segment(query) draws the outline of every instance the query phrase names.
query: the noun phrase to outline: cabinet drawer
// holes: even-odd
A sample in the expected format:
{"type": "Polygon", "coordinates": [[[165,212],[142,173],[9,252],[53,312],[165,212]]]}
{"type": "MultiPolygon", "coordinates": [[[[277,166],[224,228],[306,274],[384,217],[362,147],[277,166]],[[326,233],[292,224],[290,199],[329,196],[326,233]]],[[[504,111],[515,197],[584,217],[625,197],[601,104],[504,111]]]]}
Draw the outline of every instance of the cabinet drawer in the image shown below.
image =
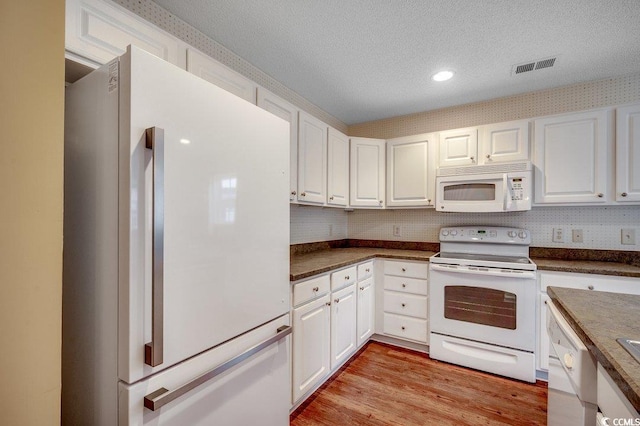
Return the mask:
{"type": "Polygon", "coordinates": [[[331,290],[334,291],[338,289],[342,288],[355,282],[357,275],[357,270],[356,265],[348,268],[338,271],[331,273],[331,290]]]}
{"type": "Polygon", "coordinates": [[[384,291],[384,310],[385,312],[411,316],[423,319],[427,319],[427,310],[428,304],[426,296],[422,296],[390,291],[384,291]]]}
{"type": "Polygon", "coordinates": [[[361,281],[373,275],[373,261],[369,261],[369,262],[364,263],[357,266],[357,277],[358,281],[361,281]]]}
{"type": "Polygon", "coordinates": [[[385,313],[383,330],[385,334],[416,341],[423,343],[427,343],[427,320],[414,318],[395,314],[385,313]]]}
{"type": "Polygon", "coordinates": [[[426,296],[428,293],[428,287],[427,280],[422,279],[408,278],[385,275],[384,280],[384,289],[407,293],[422,295],[426,296]]]}
{"type": "Polygon", "coordinates": [[[384,266],[384,271],[385,275],[390,275],[407,277],[418,278],[426,279],[428,275],[428,263],[419,263],[396,261],[385,261],[384,266]]]}
{"type": "Polygon", "coordinates": [[[330,286],[330,280],[328,275],[317,277],[309,280],[295,284],[293,288],[293,306],[297,306],[329,292],[330,286]]]}

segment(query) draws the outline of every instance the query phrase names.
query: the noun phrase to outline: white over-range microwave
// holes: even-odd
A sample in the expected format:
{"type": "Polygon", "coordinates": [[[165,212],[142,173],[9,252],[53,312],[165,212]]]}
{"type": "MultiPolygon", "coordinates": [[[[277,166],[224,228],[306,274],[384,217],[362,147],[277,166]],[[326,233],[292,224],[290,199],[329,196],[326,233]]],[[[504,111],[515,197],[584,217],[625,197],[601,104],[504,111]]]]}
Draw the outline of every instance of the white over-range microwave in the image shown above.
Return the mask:
{"type": "Polygon", "coordinates": [[[530,162],[523,162],[497,165],[486,165],[445,168],[438,168],[436,182],[436,210],[443,212],[501,212],[531,210],[532,192],[532,167],[530,162]]]}

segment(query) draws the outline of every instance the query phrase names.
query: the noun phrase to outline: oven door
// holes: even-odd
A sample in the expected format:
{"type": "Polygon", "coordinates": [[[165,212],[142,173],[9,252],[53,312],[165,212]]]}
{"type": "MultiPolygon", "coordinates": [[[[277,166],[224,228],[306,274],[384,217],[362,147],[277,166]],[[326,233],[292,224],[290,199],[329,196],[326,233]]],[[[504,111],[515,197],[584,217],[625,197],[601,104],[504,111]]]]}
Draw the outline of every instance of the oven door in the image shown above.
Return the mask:
{"type": "Polygon", "coordinates": [[[526,271],[492,268],[483,268],[454,265],[432,264],[430,266],[430,301],[429,318],[432,332],[533,352],[535,345],[535,313],[536,279],[535,271],[526,271]]]}

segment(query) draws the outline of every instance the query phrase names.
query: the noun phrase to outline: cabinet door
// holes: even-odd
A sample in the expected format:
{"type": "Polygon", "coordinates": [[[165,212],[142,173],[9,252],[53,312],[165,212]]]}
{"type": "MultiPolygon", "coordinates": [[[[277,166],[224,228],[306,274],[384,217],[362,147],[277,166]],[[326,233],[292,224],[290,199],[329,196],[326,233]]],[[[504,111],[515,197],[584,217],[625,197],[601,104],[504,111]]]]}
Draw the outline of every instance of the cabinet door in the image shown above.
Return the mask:
{"type": "Polygon", "coordinates": [[[625,202],[640,202],[640,104],[631,106],[618,108],[616,112],[617,129],[616,134],[616,201],[625,202]]]}
{"type": "Polygon", "coordinates": [[[535,203],[542,204],[588,203],[593,204],[605,203],[607,199],[607,180],[608,145],[610,141],[610,110],[597,110],[574,114],[550,117],[536,120],[534,125],[535,137],[534,154],[535,176],[535,203]]]}
{"type": "Polygon", "coordinates": [[[256,94],[257,86],[254,82],[206,55],[192,48],[187,48],[187,71],[200,77],[207,81],[216,85],[255,105],[256,103],[256,94]]]}
{"type": "Polygon", "coordinates": [[[369,207],[384,208],[385,181],[385,140],[378,139],[358,138],[351,138],[350,155],[350,205],[360,207],[369,207]]]}
{"type": "Polygon", "coordinates": [[[435,175],[435,148],[436,143],[434,134],[428,134],[393,139],[387,141],[387,182],[386,201],[388,207],[434,207],[435,175]]]}
{"type": "Polygon", "coordinates": [[[373,277],[370,277],[358,283],[357,296],[357,346],[359,347],[367,341],[374,331],[375,305],[375,301],[374,294],[375,294],[373,277]]]}
{"type": "Polygon", "coordinates": [[[346,207],[348,203],[349,191],[349,137],[332,128],[328,128],[328,164],[327,187],[327,204],[331,206],[337,206],[346,207]]]}
{"type": "Polygon", "coordinates": [[[300,110],[299,117],[298,164],[298,189],[297,193],[298,201],[302,203],[317,204],[324,205],[326,203],[327,151],[327,125],[304,112],[300,110]]]}
{"type": "Polygon", "coordinates": [[[298,117],[299,109],[288,102],[280,98],[262,87],[258,87],[257,92],[257,105],[262,108],[283,119],[290,123],[290,191],[289,200],[295,202],[297,199],[297,179],[298,145],[298,117]]]}
{"type": "Polygon", "coordinates": [[[478,133],[477,128],[465,128],[446,131],[439,133],[439,167],[456,166],[465,166],[477,164],[477,158],[478,142],[477,137],[478,133]]]}
{"type": "Polygon", "coordinates": [[[325,296],[293,310],[292,388],[292,404],[297,401],[320,382],[330,372],[330,353],[329,349],[330,335],[330,295],[325,296]]]}
{"type": "Polygon", "coordinates": [[[93,67],[104,64],[118,56],[124,54],[128,45],[132,44],[173,64],[179,65],[179,43],[178,39],[168,34],[129,11],[110,1],[98,0],[66,0],[65,44],[66,56],[73,60],[93,67]]]}
{"type": "Polygon", "coordinates": [[[488,125],[483,128],[480,146],[479,161],[483,164],[489,164],[509,162],[524,161],[529,160],[529,122],[525,120],[515,121],[488,125]]]}
{"type": "Polygon", "coordinates": [[[352,285],[336,292],[332,293],[331,308],[331,370],[335,369],[355,351],[357,346],[356,313],[356,284],[352,285]]]}

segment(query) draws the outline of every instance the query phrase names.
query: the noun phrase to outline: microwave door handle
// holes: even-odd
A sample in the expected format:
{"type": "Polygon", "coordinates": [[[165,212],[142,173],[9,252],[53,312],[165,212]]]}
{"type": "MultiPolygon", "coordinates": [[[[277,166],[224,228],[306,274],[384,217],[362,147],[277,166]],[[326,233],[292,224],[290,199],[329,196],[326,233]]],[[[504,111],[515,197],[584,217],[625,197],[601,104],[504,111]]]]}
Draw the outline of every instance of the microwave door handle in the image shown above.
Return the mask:
{"type": "Polygon", "coordinates": [[[510,192],[510,190],[508,184],[508,177],[507,173],[503,173],[503,192],[504,196],[503,203],[503,209],[504,211],[508,211],[511,209],[512,205],[512,198],[510,192]]]}

